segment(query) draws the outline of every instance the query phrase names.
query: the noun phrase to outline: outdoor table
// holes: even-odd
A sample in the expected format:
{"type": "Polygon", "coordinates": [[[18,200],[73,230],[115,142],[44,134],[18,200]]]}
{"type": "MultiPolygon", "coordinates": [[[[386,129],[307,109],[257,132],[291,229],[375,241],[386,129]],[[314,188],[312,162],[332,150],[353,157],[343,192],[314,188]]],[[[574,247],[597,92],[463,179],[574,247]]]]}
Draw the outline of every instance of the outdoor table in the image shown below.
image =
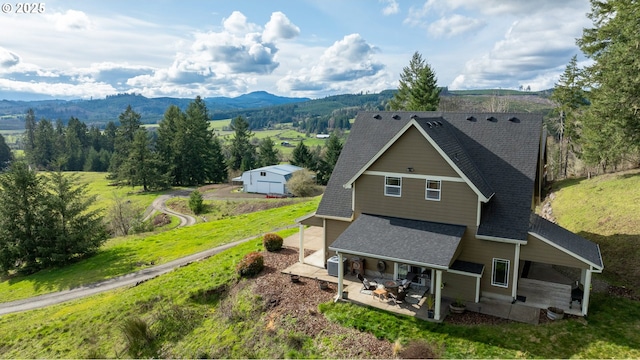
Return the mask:
{"type": "Polygon", "coordinates": [[[398,294],[398,288],[400,284],[397,281],[393,280],[387,280],[383,282],[384,287],[390,292],[396,295],[398,294]]]}
{"type": "Polygon", "coordinates": [[[373,291],[373,296],[374,298],[378,298],[380,301],[384,299],[385,301],[387,298],[387,290],[383,288],[378,288],[373,291]]]}

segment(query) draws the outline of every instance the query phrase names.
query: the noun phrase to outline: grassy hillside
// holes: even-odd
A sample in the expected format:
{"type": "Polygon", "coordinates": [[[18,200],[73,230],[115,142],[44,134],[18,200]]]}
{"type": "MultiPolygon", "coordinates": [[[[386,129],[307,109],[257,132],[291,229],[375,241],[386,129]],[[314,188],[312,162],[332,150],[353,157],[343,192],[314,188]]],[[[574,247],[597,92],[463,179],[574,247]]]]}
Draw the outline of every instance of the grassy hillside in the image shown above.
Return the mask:
{"type": "Polygon", "coordinates": [[[96,255],[61,269],[44,270],[32,275],[5,279],[0,284],[0,301],[4,302],[67,289],[137,271],[149,267],[153,264],[157,265],[169,262],[178,258],[234,241],[256,235],[293,224],[296,218],[314,211],[319,203],[319,197],[305,202],[259,212],[247,214],[150,235],[135,235],[110,239],[96,255]]]}
{"type": "Polygon", "coordinates": [[[603,175],[589,179],[570,179],[556,183],[553,187],[557,197],[552,202],[553,214],[561,225],[599,244],[605,265],[604,277],[615,285],[631,287],[640,295],[640,225],[640,170],[633,170],[620,173],[603,175]]]}

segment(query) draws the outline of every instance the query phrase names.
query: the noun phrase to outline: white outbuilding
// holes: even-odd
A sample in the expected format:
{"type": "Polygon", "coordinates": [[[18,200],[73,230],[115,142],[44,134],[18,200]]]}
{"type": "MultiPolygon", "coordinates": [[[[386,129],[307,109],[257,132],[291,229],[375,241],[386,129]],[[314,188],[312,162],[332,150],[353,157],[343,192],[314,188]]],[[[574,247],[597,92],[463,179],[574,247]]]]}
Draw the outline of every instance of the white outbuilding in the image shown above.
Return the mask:
{"type": "Polygon", "coordinates": [[[284,195],[289,194],[289,192],[286,187],[286,183],[291,177],[293,173],[303,169],[303,168],[294,165],[287,164],[273,165],[245,171],[240,178],[243,184],[243,192],[253,193],[272,194],[284,195]]]}

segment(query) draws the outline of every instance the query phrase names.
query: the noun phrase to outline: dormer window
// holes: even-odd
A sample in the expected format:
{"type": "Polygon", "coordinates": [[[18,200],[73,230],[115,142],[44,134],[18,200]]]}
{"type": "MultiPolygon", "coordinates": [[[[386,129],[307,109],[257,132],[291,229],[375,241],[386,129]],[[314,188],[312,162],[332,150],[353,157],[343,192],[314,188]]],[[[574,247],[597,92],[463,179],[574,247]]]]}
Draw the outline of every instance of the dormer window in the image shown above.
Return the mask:
{"type": "Polygon", "coordinates": [[[439,180],[426,180],[426,186],[425,199],[428,200],[436,201],[440,201],[441,197],[441,181],[439,180]]]}
{"type": "Polygon", "coordinates": [[[387,196],[400,197],[401,195],[402,178],[401,177],[397,177],[385,176],[385,182],[384,195],[387,196]]]}

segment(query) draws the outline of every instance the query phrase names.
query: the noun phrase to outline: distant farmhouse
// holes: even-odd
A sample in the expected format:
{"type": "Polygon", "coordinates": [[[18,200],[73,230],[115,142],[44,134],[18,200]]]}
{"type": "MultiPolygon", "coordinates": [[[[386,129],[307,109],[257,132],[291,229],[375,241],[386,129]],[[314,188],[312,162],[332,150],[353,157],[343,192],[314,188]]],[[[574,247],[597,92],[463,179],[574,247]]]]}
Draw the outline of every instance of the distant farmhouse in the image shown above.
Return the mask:
{"type": "Polygon", "coordinates": [[[234,182],[242,182],[244,192],[251,193],[286,195],[289,194],[286,184],[293,174],[293,173],[302,169],[302,168],[294,165],[285,164],[281,165],[275,165],[263,167],[246,171],[239,177],[233,179],[234,182]]]}

